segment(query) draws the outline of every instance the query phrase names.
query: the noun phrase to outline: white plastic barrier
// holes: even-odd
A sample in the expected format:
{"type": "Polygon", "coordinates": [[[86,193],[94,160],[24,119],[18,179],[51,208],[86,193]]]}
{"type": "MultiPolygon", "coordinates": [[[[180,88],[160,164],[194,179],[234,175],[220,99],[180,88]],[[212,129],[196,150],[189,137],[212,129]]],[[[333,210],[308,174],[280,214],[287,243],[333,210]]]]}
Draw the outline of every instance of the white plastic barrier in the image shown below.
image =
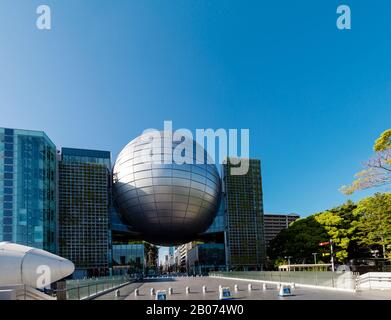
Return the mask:
{"type": "Polygon", "coordinates": [[[391,289],[391,272],[370,272],[359,276],[358,281],[358,289],[364,290],[369,289],[391,289]]]}
{"type": "Polygon", "coordinates": [[[167,300],[167,295],[165,290],[158,290],[156,293],[155,300],[167,300]]]}
{"type": "Polygon", "coordinates": [[[290,296],[294,295],[292,293],[291,287],[287,285],[282,284],[280,287],[279,294],[279,296],[290,296]]]}
{"type": "Polygon", "coordinates": [[[231,295],[230,288],[228,287],[221,287],[221,289],[219,291],[219,300],[224,300],[231,299],[232,296],[231,295]]]}

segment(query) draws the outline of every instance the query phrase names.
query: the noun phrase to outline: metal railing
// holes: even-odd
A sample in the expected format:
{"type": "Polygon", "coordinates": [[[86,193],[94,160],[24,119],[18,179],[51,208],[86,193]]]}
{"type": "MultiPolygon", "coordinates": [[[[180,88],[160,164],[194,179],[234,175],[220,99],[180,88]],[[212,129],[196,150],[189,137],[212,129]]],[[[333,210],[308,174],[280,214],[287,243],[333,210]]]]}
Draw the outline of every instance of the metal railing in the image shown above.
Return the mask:
{"type": "Polygon", "coordinates": [[[67,280],[55,291],[58,299],[61,300],[81,300],[90,298],[99,294],[104,293],[110,290],[134,281],[135,279],[128,276],[114,276],[110,277],[105,277],[85,279],[75,280],[67,280]]]}
{"type": "Polygon", "coordinates": [[[303,271],[288,272],[270,271],[255,271],[243,272],[239,271],[237,272],[234,271],[230,272],[218,272],[210,273],[210,276],[223,277],[253,280],[269,282],[289,283],[293,283],[305,285],[318,286],[333,288],[352,290],[356,290],[356,274],[352,272],[340,272],[318,271],[313,272],[303,271]]]}

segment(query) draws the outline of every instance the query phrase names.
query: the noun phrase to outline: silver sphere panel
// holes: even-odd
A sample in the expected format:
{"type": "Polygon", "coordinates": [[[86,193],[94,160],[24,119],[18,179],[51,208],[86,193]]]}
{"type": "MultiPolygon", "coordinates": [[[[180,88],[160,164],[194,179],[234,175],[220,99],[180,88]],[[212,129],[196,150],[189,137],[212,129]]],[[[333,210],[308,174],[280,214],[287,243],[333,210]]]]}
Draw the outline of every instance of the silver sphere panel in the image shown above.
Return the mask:
{"type": "MultiPolygon", "coordinates": [[[[115,203],[120,214],[135,230],[141,233],[143,239],[155,244],[166,245],[180,244],[196,239],[197,235],[205,231],[212,223],[218,208],[220,198],[221,184],[219,175],[216,166],[212,164],[196,164],[194,160],[196,156],[195,148],[191,161],[195,164],[159,164],[154,161],[147,161],[142,155],[145,145],[146,138],[142,135],[129,143],[120,153],[113,168],[114,183],[113,187],[115,203]]],[[[160,147],[158,151],[154,150],[154,155],[158,152],[172,154],[174,150],[165,150],[160,147]]],[[[191,145],[197,148],[202,148],[192,140],[191,145]]],[[[206,150],[201,149],[206,160],[207,156],[206,150]]],[[[175,149],[178,144],[174,142],[171,149],[175,149]]],[[[163,146],[163,137],[161,145],[163,146]]]]}

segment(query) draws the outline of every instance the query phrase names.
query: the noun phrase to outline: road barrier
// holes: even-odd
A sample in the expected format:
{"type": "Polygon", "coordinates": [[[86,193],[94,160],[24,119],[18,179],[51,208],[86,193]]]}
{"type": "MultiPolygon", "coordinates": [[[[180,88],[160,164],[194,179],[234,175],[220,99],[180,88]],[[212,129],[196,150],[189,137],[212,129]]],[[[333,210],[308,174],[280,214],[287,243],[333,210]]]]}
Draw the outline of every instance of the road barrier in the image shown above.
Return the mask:
{"type": "Polygon", "coordinates": [[[219,300],[222,300],[231,299],[231,295],[230,288],[228,287],[221,287],[221,289],[219,291],[219,300]]]}
{"type": "Polygon", "coordinates": [[[167,300],[167,295],[165,290],[158,290],[156,293],[155,300],[167,300]]]}
{"type": "Polygon", "coordinates": [[[295,286],[300,287],[320,288],[338,290],[352,292],[356,291],[356,280],[357,276],[355,273],[348,271],[341,272],[321,271],[262,271],[251,271],[247,272],[241,271],[233,271],[231,272],[218,272],[210,273],[210,277],[219,277],[245,281],[250,280],[263,283],[268,283],[280,286],[282,283],[287,284],[295,283],[295,286]]]}
{"type": "Polygon", "coordinates": [[[370,289],[391,289],[391,272],[370,272],[365,274],[358,276],[357,279],[357,286],[358,288],[363,290],[370,289]]]}
{"type": "Polygon", "coordinates": [[[281,285],[280,288],[279,292],[279,296],[290,296],[294,295],[292,293],[291,287],[287,285],[281,285]]]}

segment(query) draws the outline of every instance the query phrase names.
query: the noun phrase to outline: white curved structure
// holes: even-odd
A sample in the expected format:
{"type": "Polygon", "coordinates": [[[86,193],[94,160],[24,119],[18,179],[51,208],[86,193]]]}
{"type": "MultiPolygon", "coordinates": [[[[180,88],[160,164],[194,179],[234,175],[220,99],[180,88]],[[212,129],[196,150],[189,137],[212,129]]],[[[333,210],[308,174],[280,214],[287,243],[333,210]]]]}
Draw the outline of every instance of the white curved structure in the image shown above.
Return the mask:
{"type": "Polygon", "coordinates": [[[21,285],[26,285],[35,288],[43,288],[47,286],[51,283],[55,282],[73,273],[74,271],[74,264],[68,260],[43,250],[25,246],[8,242],[0,242],[0,286],[21,285]]]}

